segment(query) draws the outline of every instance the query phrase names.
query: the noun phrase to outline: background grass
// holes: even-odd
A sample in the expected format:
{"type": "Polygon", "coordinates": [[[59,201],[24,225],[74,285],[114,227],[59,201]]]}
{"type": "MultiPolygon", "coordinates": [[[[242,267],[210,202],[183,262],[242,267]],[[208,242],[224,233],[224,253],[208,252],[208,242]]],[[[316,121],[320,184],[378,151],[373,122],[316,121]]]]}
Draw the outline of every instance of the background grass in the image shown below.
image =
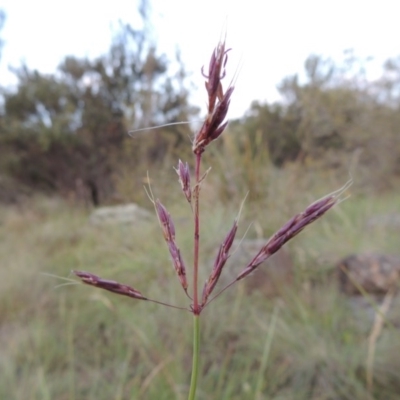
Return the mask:
{"type": "MultiPolygon", "coordinates": [[[[131,285],[149,297],[184,306],[188,303],[175,276],[156,220],[136,226],[93,226],[88,223],[89,210],[56,199],[36,198],[21,205],[0,208],[0,399],[108,400],[113,399],[186,399],[190,376],[192,321],[190,314],[144,302],[136,301],[81,285],[57,286],[66,282],[41,273],[70,277],[71,269],[84,270],[131,285]]],[[[400,201],[400,193],[368,194],[353,193],[349,199],[341,204],[291,242],[288,248],[295,261],[295,280],[280,298],[267,299],[260,290],[248,294],[243,284],[238,285],[204,311],[201,322],[201,372],[198,399],[216,400],[269,399],[282,400],[397,399],[400,392],[400,334],[393,325],[387,325],[378,341],[374,377],[374,393],[367,393],[365,378],[368,336],[373,322],[360,315],[356,316],[347,298],[339,293],[333,272],[335,263],[350,253],[369,251],[398,254],[398,232],[382,227],[367,229],[366,222],[369,217],[383,213],[397,212],[400,201]]],[[[244,234],[251,222],[247,237],[268,236],[295,213],[303,210],[310,202],[340,186],[332,177],[315,174],[309,176],[288,168],[283,171],[268,170],[264,178],[252,177],[255,187],[260,186],[259,192],[247,201],[242,215],[239,236],[244,234]]],[[[217,172],[203,185],[201,274],[206,277],[220,242],[230,227],[245,194],[244,186],[228,187],[217,172]]],[[[177,225],[177,240],[187,264],[191,264],[192,224],[185,202],[165,183],[155,180],[153,184],[158,195],[171,213],[177,225]]]]}

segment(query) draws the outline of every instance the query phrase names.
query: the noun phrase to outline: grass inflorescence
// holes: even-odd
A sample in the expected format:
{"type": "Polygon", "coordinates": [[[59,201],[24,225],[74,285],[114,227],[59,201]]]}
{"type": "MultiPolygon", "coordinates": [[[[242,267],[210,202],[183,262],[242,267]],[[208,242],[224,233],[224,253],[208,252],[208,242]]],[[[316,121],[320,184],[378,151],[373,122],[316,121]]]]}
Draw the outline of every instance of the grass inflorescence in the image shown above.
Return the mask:
{"type": "MultiPolygon", "coordinates": [[[[208,146],[222,135],[228,123],[226,119],[234,90],[233,81],[224,89],[222,82],[226,75],[226,68],[230,49],[227,49],[225,41],[220,41],[212,53],[207,73],[202,68],[202,73],[206,80],[205,84],[208,100],[208,108],[206,117],[200,129],[195,133],[192,144],[192,149],[194,156],[194,181],[191,186],[191,174],[188,163],[179,160],[176,170],[183,193],[192,211],[193,223],[194,227],[192,283],[190,294],[187,276],[187,266],[177,245],[175,224],[170,214],[160,200],[153,197],[149,188],[149,196],[154,206],[171,258],[175,270],[183,290],[190,300],[189,310],[193,315],[193,347],[191,380],[189,388],[188,400],[194,400],[196,396],[200,358],[200,314],[213,299],[212,295],[225,266],[231,254],[231,250],[238,228],[238,219],[235,219],[233,224],[219,248],[211,273],[204,284],[201,293],[199,289],[200,281],[199,269],[200,249],[200,200],[202,183],[206,180],[209,170],[202,172],[202,157],[208,146]]],[[[231,283],[224,287],[216,296],[232,286],[252,273],[286,243],[302,231],[305,227],[321,217],[338,202],[342,193],[346,187],[313,203],[302,212],[297,214],[282,226],[260,249],[231,283]]],[[[177,308],[185,308],[169,304],[164,300],[152,299],[131,286],[112,280],[102,278],[91,272],[75,270],[72,272],[86,284],[138,300],[149,301],[177,308]]]]}

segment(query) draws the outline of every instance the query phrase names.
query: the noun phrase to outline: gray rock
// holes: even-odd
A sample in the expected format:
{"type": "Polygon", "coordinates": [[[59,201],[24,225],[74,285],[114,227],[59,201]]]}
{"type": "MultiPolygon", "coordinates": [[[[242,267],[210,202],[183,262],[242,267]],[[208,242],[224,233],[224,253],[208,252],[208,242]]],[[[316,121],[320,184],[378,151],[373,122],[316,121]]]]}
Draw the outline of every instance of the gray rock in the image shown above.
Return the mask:
{"type": "MultiPolygon", "coordinates": [[[[258,290],[268,297],[272,297],[280,294],[282,289],[291,284],[293,276],[293,263],[290,255],[286,249],[282,248],[275,254],[262,264],[251,274],[242,280],[247,292],[258,290]]],[[[246,266],[251,260],[266,243],[268,239],[246,239],[242,241],[235,240],[231,249],[236,250],[228,260],[226,265],[222,273],[220,286],[231,282],[246,266]]]]}
{"type": "Polygon", "coordinates": [[[130,204],[97,208],[97,209],[93,211],[89,218],[90,222],[95,225],[104,224],[130,224],[149,220],[154,216],[150,212],[145,209],[140,207],[137,204],[131,203],[130,204]]]}
{"type": "Polygon", "coordinates": [[[369,218],[366,223],[367,228],[371,229],[378,228],[400,229],[400,214],[392,213],[388,214],[376,215],[374,216],[369,218]]]}
{"type": "Polygon", "coordinates": [[[350,255],[339,262],[336,267],[339,285],[342,292],[349,295],[356,295],[361,294],[358,286],[368,293],[373,294],[385,294],[391,287],[400,283],[400,257],[378,254],[361,254],[359,255],[350,255]]]}

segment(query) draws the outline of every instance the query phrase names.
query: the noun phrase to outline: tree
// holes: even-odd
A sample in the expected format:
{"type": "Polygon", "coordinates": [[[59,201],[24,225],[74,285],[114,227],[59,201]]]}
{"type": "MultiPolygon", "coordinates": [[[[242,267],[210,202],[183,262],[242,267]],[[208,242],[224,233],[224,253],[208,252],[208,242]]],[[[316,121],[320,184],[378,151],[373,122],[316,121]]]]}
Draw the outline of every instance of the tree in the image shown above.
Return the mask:
{"type": "Polygon", "coordinates": [[[347,51],[345,61],[341,64],[336,64],[331,60],[312,55],[305,61],[303,78],[298,74],[286,77],[279,86],[283,101],[273,104],[253,102],[245,117],[231,125],[231,130],[247,135],[251,138],[252,158],[267,147],[270,159],[275,166],[282,167],[288,162],[299,161],[303,164],[315,165],[319,168],[336,169],[341,176],[348,173],[350,166],[356,163],[355,170],[351,170],[360,185],[372,185],[381,189],[387,188],[394,184],[400,173],[400,137],[398,130],[400,119],[400,58],[388,60],[385,64],[382,77],[373,83],[365,77],[365,65],[368,60],[357,59],[351,51],[347,51]]]}
{"type": "Polygon", "coordinates": [[[150,145],[143,135],[132,144],[127,132],[133,128],[140,128],[187,119],[193,111],[187,103],[188,92],[184,87],[184,70],[182,65],[177,85],[168,72],[168,62],[165,56],[158,54],[155,47],[146,41],[146,32],[135,30],[129,25],[121,25],[120,31],[115,38],[108,53],[94,60],[81,59],[71,56],[65,58],[56,73],[47,75],[31,70],[24,66],[15,71],[19,83],[16,91],[6,91],[4,99],[5,123],[0,133],[10,152],[11,147],[14,155],[9,171],[20,180],[33,186],[66,193],[74,191],[77,184],[85,186],[90,192],[92,202],[96,204],[113,194],[113,174],[119,163],[123,161],[124,147],[130,147],[130,167],[146,154],[149,161],[160,161],[160,155],[166,154],[172,146],[178,146],[183,138],[187,138],[189,128],[170,128],[156,133],[157,141],[152,140],[150,145]]]}

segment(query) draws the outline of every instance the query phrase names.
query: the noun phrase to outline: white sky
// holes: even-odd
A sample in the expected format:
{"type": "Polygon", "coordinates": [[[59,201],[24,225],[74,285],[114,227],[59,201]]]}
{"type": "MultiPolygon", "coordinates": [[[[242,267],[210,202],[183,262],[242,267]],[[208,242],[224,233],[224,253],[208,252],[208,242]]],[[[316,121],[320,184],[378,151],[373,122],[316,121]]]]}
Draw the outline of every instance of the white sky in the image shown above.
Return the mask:
{"type": "MultiPolygon", "coordinates": [[[[205,94],[200,69],[208,60],[225,24],[228,32],[228,46],[233,48],[228,67],[232,75],[241,64],[230,113],[230,117],[239,117],[247,110],[252,100],[278,100],[276,86],[285,76],[302,71],[304,61],[312,52],[340,60],[343,50],[353,47],[356,55],[362,57],[373,56],[376,61],[371,67],[371,71],[376,74],[384,60],[400,54],[399,35],[398,31],[400,2],[392,0],[338,0],[334,1],[314,0],[151,0],[152,20],[159,50],[173,60],[176,46],[180,48],[182,57],[187,69],[194,74],[190,77],[200,90],[192,97],[198,106],[205,105],[205,94]]],[[[91,0],[71,0],[63,2],[54,0],[0,0],[0,6],[7,14],[4,28],[0,35],[6,41],[0,62],[0,85],[13,84],[12,76],[7,70],[7,65],[18,66],[25,61],[29,67],[45,72],[54,72],[61,59],[68,54],[93,57],[106,52],[110,44],[112,26],[117,27],[117,21],[130,22],[134,26],[137,19],[136,0],[95,1],[91,0]]]]}

